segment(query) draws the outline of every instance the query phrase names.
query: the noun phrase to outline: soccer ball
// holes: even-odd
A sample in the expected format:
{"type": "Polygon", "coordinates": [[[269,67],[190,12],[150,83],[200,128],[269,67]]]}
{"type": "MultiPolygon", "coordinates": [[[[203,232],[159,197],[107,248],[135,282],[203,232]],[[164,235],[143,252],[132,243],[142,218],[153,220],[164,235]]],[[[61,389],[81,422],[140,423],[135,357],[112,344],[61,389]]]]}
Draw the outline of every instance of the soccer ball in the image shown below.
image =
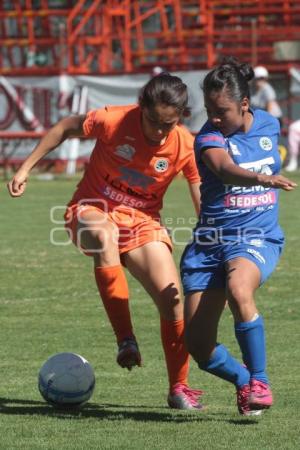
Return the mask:
{"type": "Polygon", "coordinates": [[[38,383],[39,390],[43,398],[48,402],[57,406],[78,406],[83,404],[91,398],[95,385],[95,377],[93,369],[89,362],[81,356],[74,353],[65,352],[63,353],[58,353],[52,356],[44,363],[39,372],[38,383]]]}

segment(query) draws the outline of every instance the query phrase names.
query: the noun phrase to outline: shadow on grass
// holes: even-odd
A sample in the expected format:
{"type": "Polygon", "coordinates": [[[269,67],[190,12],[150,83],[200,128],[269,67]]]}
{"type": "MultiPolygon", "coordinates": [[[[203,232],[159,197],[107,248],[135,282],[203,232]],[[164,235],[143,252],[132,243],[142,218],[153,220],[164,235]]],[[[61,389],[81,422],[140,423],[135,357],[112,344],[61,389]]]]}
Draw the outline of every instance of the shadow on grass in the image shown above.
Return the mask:
{"type": "Polygon", "coordinates": [[[225,418],[222,413],[209,413],[209,411],[185,411],[171,410],[167,407],[163,408],[154,407],[143,405],[125,405],[88,403],[81,407],[72,407],[66,408],[58,407],[54,407],[43,401],[36,401],[24,399],[0,398],[0,414],[7,415],[38,415],[61,419],[79,419],[94,418],[100,420],[108,420],[113,421],[130,419],[131,420],[150,422],[174,422],[178,423],[185,422],[222,422],[231,423],[237,425],[254,425],[258,423],[257,419],[246,417],[242,419],[236,420],[225,418]],[[165,409],[167,411],[159,411],[165,409]]]}

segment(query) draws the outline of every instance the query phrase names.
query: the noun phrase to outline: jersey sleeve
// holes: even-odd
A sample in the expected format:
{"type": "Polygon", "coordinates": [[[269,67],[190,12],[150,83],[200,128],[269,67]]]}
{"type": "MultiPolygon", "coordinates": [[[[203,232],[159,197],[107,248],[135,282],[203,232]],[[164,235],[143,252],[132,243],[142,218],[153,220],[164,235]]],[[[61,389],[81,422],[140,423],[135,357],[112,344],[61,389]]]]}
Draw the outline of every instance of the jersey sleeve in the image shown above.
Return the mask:
{"type": "Polygon", "coordinates": [[[226,143],[224,138],[221,134],[221,133],[213,131],[209,131],[211,132],[202,133],[200,132],[196,137],[194,146],[196,151],[200,151],[204,149],[205,148],[214,148],[218,147],[222,148],[226,148],[226,143]]]}
{"type": "Polygon", "coordinates": [[[178,129],[180,138],[179,143],[180,141],[180,153],[181,157],[179,158],[180,162],[180,169],[187,180],[190,184],[199,183],[200,179],[195,157],[194,146],[194,137],[190,131],[184,126],[180,125],[178,129]]]}
{"type": "Polygon", "coordinates": [[[195,139],[194,145],[195,157],[197,165],[199,165],[201,160],[201,153],[204,149],[211,148],[215,148],[226,149],[226,142],[223,136],[220,132],[216,130],[212,130],[208,125],[205,125],[198,134],[195,139]]]}
{"type": "Polygon", "coordinates": [[[192,152],[191,156],[187,161],[185,165],[182,170],[184,176],[190,184],[192,184],[200,182],[200,178],[198,170],[196,163],[195,156],[194,152],[192,152]]]}
{"type": "Polygon", "coordinates": [[[100,137],[105,133],[105,121],[107,113],[106,107],[102,109],[94,110],[89,111],[86,115],[86,118],[83,124],[83,128],[84,134],[87,137],[99,138],[100,137]]]}

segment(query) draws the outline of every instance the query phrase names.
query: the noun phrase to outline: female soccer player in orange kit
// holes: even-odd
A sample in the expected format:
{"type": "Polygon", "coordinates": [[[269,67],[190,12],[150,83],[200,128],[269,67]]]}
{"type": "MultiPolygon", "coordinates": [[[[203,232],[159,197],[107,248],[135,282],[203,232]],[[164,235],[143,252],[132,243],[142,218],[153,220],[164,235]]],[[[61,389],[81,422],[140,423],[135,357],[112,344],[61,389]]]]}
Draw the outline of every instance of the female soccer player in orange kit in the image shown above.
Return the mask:
{"type": "Polygon", "coordinates": [[[65,216],[67,229],[74,243],[87,254],[93,256],[95,277],[99,292],[116,337],[118,345],[117,361],[120,366],[130,368],[141,365],[141,358],[130,318],[128,285],[122,265],[138,280],[153,299],[160,313],[162,343],[165,355],[169,381],[168,403],[171,408],[186,409],[202,409],[198,400],[201,391],[191,390],[187,382],[189,359],[183,340],[183,308],[180,299],[180,286],[176,268],[171,252],[172,245],[166,229],[161,225],[159,212],[162,206],[162,200],[168,185],[181,170],[189,183],[191,196],[196,209],[199,204],[199,177],[194,158],[193,136],[178,122],[189,113],[187,88],[180,78],[163,73],[149,81],[141,91],[138,104],[126,106],[108,106],[102,109],[89,111],[86,115],[68,117],[61,120],[45,135],[8,184],[9,193],[14,197],[22,195],[25,189],[29,172],[42,158],[68,138],[77,137],[95,138],[96,142],[88,167],[69,204],[65,216]]]}

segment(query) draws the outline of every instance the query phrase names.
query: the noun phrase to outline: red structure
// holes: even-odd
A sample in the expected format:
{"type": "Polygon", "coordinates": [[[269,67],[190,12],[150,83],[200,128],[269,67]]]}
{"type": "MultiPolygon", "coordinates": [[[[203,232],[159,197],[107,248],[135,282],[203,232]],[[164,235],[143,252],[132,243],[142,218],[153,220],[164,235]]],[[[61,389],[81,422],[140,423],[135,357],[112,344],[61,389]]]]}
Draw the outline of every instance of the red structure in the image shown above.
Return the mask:
{"type": "MultiPolygon", "coordinates": [[[[276,45],[280,42],[300,42],[300,0],[294,0],[75,0],[1,0],[0,5],[0,70],[3,75],[54,75],[63,71],[70,74],[86,74],[129,73],[148,71],[154,66],[159,65],[170,70],[205,69],[212,67],[224,55],[233,54],[253,64],[262,64],[275,71],[285,71],[291,61],[285,56],[282,61],[276,54],[276,45]]],[[[293,63],[300,63],[300,58],[293,58],[293,63]]]]}

